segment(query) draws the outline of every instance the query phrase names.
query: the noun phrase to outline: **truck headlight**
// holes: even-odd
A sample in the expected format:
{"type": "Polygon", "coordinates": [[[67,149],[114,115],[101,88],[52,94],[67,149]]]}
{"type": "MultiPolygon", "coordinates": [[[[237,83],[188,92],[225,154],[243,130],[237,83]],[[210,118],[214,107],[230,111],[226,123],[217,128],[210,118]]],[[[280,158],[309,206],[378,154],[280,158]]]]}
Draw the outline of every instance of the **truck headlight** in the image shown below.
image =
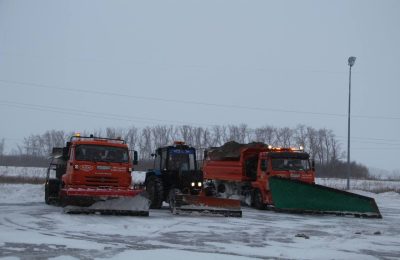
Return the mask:
{"type": "Polygon", "coordinates": [[[201,187],[202,185],[202,183],[200,182],[198,182],[198,187],[201,187]]]}
{"type": "Polygon", "coordinates": [[[195,187],[195,182],[192,182],[191,185],[193,187],[195,187]]]}

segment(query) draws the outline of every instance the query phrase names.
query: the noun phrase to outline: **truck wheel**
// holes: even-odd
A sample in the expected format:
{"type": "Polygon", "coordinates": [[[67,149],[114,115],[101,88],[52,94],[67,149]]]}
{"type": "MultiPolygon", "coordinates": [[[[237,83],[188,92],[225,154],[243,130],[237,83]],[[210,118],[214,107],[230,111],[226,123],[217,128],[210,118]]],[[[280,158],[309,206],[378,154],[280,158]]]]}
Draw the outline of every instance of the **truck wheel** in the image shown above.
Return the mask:
{"type": "Polygon", "coordinates": [[[49,185],[47,182],[45,185],[45,203],[49,205],[50,204],[49,193],[49,185]]]}
{"type": "Polygon", "coordinates": [[[59,192],[60,187],[59,186],[59,180],[57,179],[50,179],[46,182],[45,187],[45,203],[50,205],[51,204],[55,204],[58,202],[59,192]]]}
{"type": "Polygon", "coordinates": [[[253,193],[252,204],[256,209],[261,209],[259,210],[265,209],[265,205],[263,201],[262,195],[260,191],[261,190],[255,189],[253,193]]]}
{"type": "Polygon", "coordinates": [[[216,196],[217,193],[216,190],[214,183],[210,183],[212,184],[207,184],[207,186],[205,186],[204,191],[206,196],[216,196]]]}
{"type": "Polygon", "coordinates": [[[155,176],[150,176],[146,183],[146,191],[148,192],[150,201],[151,201],[150,208],[153,209],[160,209],[162,205],[163,199],[163,194],[164,194],[162,181],[158,178],[155,176]]]}

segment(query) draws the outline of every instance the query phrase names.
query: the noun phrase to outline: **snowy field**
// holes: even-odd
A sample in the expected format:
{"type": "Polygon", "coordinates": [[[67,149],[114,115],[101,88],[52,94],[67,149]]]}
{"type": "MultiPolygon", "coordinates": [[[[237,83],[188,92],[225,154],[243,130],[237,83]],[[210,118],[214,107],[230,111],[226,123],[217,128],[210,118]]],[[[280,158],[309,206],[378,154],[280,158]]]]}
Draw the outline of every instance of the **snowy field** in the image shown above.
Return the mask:
{"type": "Polygon", "coordinates": [[[31,178],[45,178],[46,176],[47,168],[33,167],[24,167],[4,166],[0,166],[0,176],[13,176],[13,177],[17,176],[31,178]]]}
{"type": "Polygon", "coordinates": [[[363,219],[347,217],[299,215],[287,214],[243,208],[243,218],[206,217],[193,215],[187,216],[173,216],[167,209],[150,211],[150,217],[101,216],[103,215],[69,215],[62,212],[61,208],[47,205],[43,202],[45,186],[28,184],[0,184],[0,258],[9,259],[183,259],[334,259],[400,259],[400,194],[392,192],[378,194],[358,192],[375,198],[382,213],[384,219],[363,219]]]}

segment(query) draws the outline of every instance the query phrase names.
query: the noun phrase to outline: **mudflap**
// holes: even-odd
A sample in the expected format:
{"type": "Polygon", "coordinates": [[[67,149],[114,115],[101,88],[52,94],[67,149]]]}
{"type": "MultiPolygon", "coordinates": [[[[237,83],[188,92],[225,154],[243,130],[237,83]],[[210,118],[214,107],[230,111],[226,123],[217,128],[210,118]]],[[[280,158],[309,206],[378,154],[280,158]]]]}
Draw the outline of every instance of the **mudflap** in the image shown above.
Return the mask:
{"type": "Polygon", "coordinates": [[[66,198],[63,209],[64,213],[73,214],[90,214],[113,215],[136,216],[149,216],[149,212],[150,202],[147,192],[142,191],[140,192],[136,192],[128,195],[110,196],[93,196],[96,193],[92,192],[91,194],[92,196],[70,196],[66,198]]]}
{"type": "Polygon", "coordinates": [[[325,214],[346,215],[352,215],[356,217],[377,218],[383,218],[374,199],[370,197],[360,195],[340,190],[320,185],[307,183],[280,177],[274,176],[269,179],[269,185],[274,206],[274,210],[279,211],[297,213],[325,214]]]}
{"type": "Polygon", "coordinates": [[[196,214],[209,216],[212,215],[230,217],[242,217],[242,213],[239,200],[212,197],[201,195],[196,195],[176,194],[173,208],[171,209],[174,214],[196,214]]]}

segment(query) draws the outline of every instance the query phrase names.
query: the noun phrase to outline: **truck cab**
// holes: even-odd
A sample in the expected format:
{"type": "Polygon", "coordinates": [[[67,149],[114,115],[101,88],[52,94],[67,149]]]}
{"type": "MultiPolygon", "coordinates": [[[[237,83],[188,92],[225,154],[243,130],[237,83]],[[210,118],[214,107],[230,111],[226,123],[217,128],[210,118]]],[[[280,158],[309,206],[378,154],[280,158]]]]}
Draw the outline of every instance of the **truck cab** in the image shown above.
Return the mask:
{"type": "Polygon", "coordinates": [[[133,169],[134,162],[130,160],[130,156],[127,144],[123,140],[117,139],[73,136],[67,144],[64,151],[67,161],[65,174],[62,175],[62,186],[72,186],[77,187],[81,186],[88,187],[99,187],[103,188],[110,187],[119,187],[126,188],[130,186],[132,181],[131,173],[133,169]]]}
{"type": "Polygon", "coordinates": [[[99,199],[115,197],[133,197],[143,191],[133,189],[131,173],[133,169],[133,165],[137,163],[137,152],[133,151],[134,159],[132,162],[130,152],[125,141],[121,139],[117,139],[103,138],[91,136],[84,137],[78,134],[71,137],[64,148],[53,148],[53,157],[47,172],[45,191],[45,201],[49,204],[53,204],[87,206],[92,204],[99,199]]]}
{"type": "Polygon", "coordinates": [[[272,204],[272,198],[269,189],[269,177],[275,176],[303,182],[313,184],[315,183],[315,172],[313,164],[310,160],[309,154],[299,149],[291,148],[270,148],[269,150],[258,154],[257,178],[252,181],[252,186],[260,191],[263,198],[264,204],[272,204]]]}

